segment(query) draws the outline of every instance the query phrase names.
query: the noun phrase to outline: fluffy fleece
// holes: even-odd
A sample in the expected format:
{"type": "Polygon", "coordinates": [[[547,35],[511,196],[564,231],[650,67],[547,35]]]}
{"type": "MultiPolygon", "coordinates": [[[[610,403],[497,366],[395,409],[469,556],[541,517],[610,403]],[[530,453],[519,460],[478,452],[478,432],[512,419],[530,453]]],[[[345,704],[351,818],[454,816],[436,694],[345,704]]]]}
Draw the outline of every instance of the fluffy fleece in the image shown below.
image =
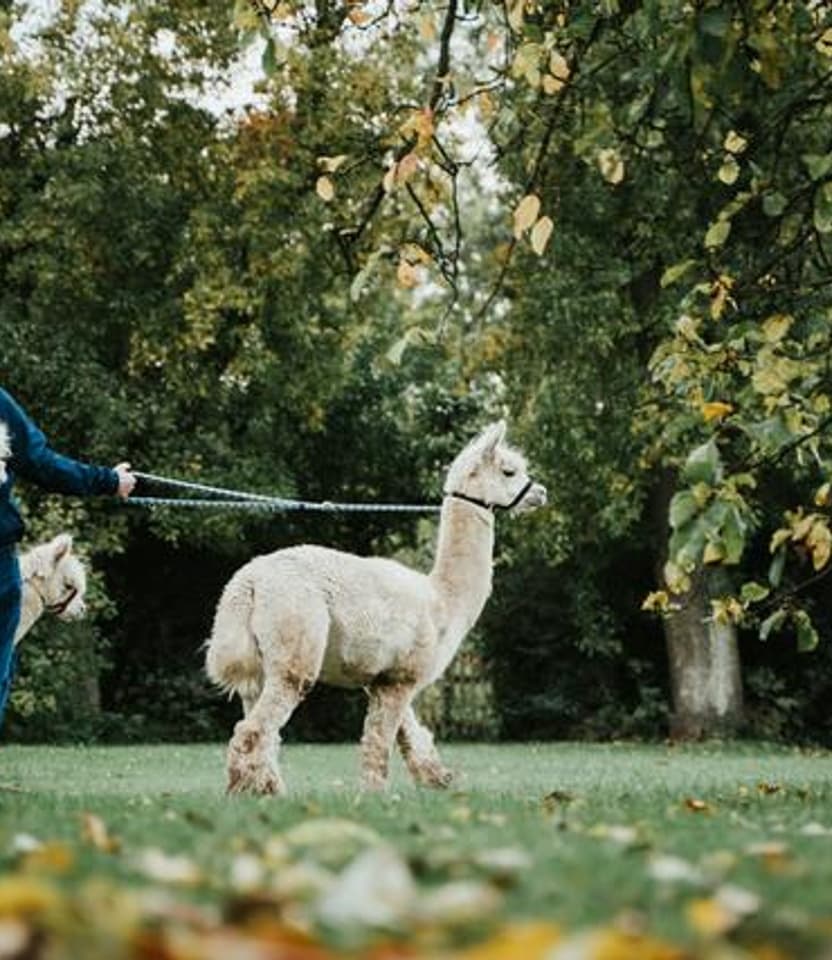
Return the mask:
{"type": "Polygon", "coordinates": [[[492,424],[460,453],[447,474],[434,567],[427,575],[388,559],[358,556],[319,546],[301,545],[256,558],[235,573],[221,595],[207,648],[206,667],[209,677],[225,690],[241,695],[245,717],[237,723],[227,751],[228,790],[278,794],[285,788],[276,762],[281,729],[315,682],[366,689],[369,701],[361,744],[362,787],[375,790],[385,786],[391,749],[395,740],[415,781],[440,788],[452,780],[434,745],[432,735],[416,716],[412,701],[421,690],[441,676],[481,612],[491,590],[495,506],[508,506],[526,489],[516,508],[524,511],[546,503],[546,489],[529,481],[525,457],[504,443],[505,423],[492,424]]]}

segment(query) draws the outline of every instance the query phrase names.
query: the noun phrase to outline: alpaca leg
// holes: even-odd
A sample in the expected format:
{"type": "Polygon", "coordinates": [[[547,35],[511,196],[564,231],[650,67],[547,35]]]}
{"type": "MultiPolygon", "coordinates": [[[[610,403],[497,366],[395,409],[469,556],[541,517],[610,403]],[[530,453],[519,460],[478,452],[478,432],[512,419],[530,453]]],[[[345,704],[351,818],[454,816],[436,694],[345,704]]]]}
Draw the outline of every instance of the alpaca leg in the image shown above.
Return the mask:
{"type": "Polygon", "coordinates": [[[369,688],[369,703],[361,744],[361,787],[366,790],[380,790],[385,787],[388,775],[390,755],[395,737],[414,693],[412,687],[392,686],[385,685],[369,688]]]}
{"type": "Polygon", "coordinates": [[[247,710],[245,718],[236,724],[227,752],[228,791],[233,793],[250,792],[261,794],[282,794],[285,789],[276,761],[280,740],[280,730],[285,724],[302,698],[301,691],[285,677],[267,680],[257,701],[247,710]]]}
{"type": "Polygon", "coordinates": [[[415,782],[427,786],[438,788],[447,788],[453,779],[453,773],[445,767],[435,746],[431,731],[419,721],[412,706],[408,706],[401,725],[397,733],[397,740],[400,751],[407,767],[415,782]]]}
{"type": "Polygon", "coordinates": [[[244,701],[245,718],[237,723],[227,751],[228,791],[275,794],[284,792],[284,785],[276,762],[281,730],[299,703],[313,686],[320,671],[326,642],[328,619],[324,605],[311,603],[302,613],[291,613],[282,617],[278,628],[273,627],[267,632],[254,626],[262,653],[263,685],[258,697],[252,703],[250,689],[244,701]]]}

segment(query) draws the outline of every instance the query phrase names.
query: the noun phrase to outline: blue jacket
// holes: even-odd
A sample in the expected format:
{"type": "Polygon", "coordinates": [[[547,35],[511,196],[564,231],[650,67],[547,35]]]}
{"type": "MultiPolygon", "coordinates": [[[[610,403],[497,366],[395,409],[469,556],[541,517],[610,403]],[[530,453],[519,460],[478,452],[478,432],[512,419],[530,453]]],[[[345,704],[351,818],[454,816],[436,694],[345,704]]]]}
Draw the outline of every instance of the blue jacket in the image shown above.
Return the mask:
{"type": "Polygon", "coordinates": [[[49,447],[46,437],[14,399],[0,387],[0,420],[5,422],[10,436],[12,454],[7,463],[8,480],[0,487],[0,547],[15,543],[22,538],[24,527],[20,514],[12,497],[12,487],[18,475],[51,492],[84,496],[98,494],[115,494],[119,481],[118,475],[114,469],[85,464],[58,454],[49,447]]]}

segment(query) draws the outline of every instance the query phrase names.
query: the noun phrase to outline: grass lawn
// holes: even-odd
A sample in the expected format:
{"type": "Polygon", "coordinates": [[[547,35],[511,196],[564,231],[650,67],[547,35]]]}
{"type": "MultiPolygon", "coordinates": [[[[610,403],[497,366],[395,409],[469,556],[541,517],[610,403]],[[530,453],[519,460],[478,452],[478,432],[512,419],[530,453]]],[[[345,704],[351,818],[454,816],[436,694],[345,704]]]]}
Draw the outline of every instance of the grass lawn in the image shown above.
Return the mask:
{"type": "Polygon", "coordinates": [[[444,747],[445,760],[461,775],[454,789],[440,794],[412,787],[398,761],[385,796],[357,795],[357,747],[290,745],[282,753],[289,798],[226,798],[221,745],[65,748],[2,746],[0,756],[0,957],[206,958],[303,960],[347,952],[372,957],[545,957],[549,960],[700,957],[718,960],[832,957],[832,754],[752,744],[686,747],[561,744],[444,747]],[[21,945],[17,953],[3,947],[15,935],[21,945]]]}

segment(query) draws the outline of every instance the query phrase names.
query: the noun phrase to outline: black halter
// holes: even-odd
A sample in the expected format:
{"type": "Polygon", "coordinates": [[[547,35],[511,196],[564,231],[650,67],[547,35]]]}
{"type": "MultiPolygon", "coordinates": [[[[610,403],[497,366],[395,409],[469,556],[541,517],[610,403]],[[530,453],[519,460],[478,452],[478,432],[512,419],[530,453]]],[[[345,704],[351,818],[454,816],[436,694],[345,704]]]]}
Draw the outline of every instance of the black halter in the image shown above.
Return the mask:
{"type": "Polygon", "coordinates": [[[512,509],[520,503],[533,485],[533,480],[529,479],[527,482],[509,504],[489,503],[487,501],[459,492],[449,492],[446,496],[464,501],[491,511],[501,510],[508,511],[512,509]]]}
{"type": "Polygon", "coordinates": [[[78,594],[78,588],[71,588],[66,597],[56,603],[49,605],[45,604],[45,608],[49,613],[59,615],[65,612],[66,610],[78,594]]]}

